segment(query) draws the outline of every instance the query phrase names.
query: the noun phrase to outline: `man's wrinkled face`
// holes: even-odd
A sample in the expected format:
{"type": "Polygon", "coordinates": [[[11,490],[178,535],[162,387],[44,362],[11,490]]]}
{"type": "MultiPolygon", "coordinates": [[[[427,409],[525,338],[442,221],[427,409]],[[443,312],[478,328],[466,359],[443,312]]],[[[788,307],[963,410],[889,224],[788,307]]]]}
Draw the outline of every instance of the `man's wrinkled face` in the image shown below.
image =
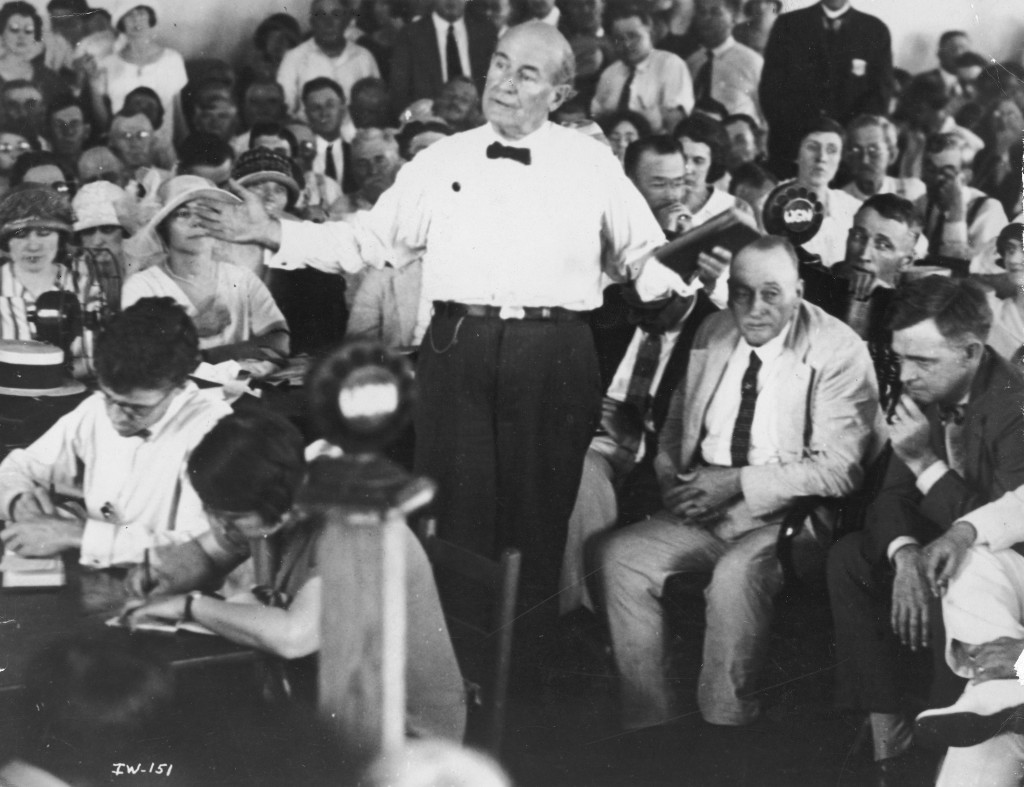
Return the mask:
{"type": "Polygon", "coordinates": [[[872,208],[862,208],[856,215],[848,237],[846,259],[853,262],[860,269],[870,273],[889,286],[896,286],[902,271],[912,263],[917,235],[906,223],[884,217],[872,208]]]}
{"type": "Polygon", "coordinates": [[[761,346],[778,336],[787,328],[801,301],[803,289],[796,264],[782,248],[765,251],[748,248],[739,252],[732,262],[728,284],[729,294],[729,305],[744,339],[753,347],[761,346]]]}
{"type": "Polygon", "coordinates": [[[920,406],[936,403],[947,405],[956,405],[969,390],[974,370],[967,341],[943,336],[933,319],[928,319],[893,333],[892,348],[900,363],[900,377],[904,391],[920,406]]]}
{"type": "Polygon", "coordinates": [[[373,200],[393,184],[401,163],[397,144],[384,139],[370,139],[359,141],[353,145],[352,156],[353,171],[360,188],[368,193],[373,200]]]}

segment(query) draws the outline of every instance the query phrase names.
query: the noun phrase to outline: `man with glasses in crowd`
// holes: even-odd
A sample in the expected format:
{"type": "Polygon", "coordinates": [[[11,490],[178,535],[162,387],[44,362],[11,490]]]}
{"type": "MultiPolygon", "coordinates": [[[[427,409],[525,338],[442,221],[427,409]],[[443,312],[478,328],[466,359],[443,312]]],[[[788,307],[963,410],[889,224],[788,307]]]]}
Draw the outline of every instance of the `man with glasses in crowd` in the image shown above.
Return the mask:
{"type": "Polygon", "coordinates": [[[168,298],[143,299],[114,319],[96,342],[95,361],[99,391],[61,419],[31,446],[11,452],[0,465],[0,515],[8,521],[1,537],[6,548],[26,557],[48,557],[73,549],[80,550],[82,564],[97,568],[143,562],[149,547],[186,542],[209,528],[205,512],[185,472],[187,456],[203,437],[230,409],[218,392],[201,391],[187,378],[199,359],[197,331],[183,309],[168,298]]]}

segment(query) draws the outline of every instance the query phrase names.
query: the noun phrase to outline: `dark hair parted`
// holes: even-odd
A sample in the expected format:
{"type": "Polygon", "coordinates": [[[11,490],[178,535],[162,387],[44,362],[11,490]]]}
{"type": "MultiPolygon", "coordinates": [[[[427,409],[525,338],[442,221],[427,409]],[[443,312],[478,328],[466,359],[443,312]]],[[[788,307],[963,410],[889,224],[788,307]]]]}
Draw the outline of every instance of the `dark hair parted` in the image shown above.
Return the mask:
{"type": "Polygon", "coordinates": [[[301,93],[302,101],[306,101],[311,93],[325,89],[333,91],[344,103],[346,100],[345,92],[341,85],[334,80],[328,77],[316,77],[304,83],[301,93]]]}
{"type": "Polygon", "coordinates": [[[889,328],[893,331],[899,331],[930,319],[934,321],[940,333],[948,339],[966,340],[972,338],[982,342],[986,341],[993,321],[993,315],[984,291],[977,283],[967,279],[954,279],[942,276],[932,275],[911,282],[899,289],[889,315],[889,328]]]}
{"type": "Polygon", "coordinates": [[[194,489],[205,506],[216,511],[259,513],[269,525],[275,523],[291,508],[295,493],[305,474],[304,446],[302,436],[292,424],[282,417],[270,412],[231,413],[219,421],[192,452],[188,462],[188,473],[194,489]]]}
{"type": "Polygon", "coordinates": [[[884,218],[907,225],[911,230],[918,231],[921,227],[913,203],[895,194],[889,193],[875,194],[863,202],[857,213],[870,208],[884,218]]]}
{"type": "Polygon", "coordinates": [[[95,352],[95,363],[98,379],[105,386],[119,394],[136,389],[155,389],[183,384],[199,362],[199,342],[196,328],[184,309],[169,297],[156,298],[143,298],[116,316],[97,340],[95,352]]]}
{"type": "Polygon", "coordinates": [[[644,137],[633,142],[626,149],[623,160],[623,168],[627,176],[631,179],[635,177],[640,162],[643,156],[648,153],[659,156],[676,155],[683,155],[679,143],[675,138],[668,135],[663,134],[644,137]]]}
{"type": "Polygon", "coordinates": [[[711,163],[706,178],[707,183],[711,184],[723,177],[726,173],[725,162],[729,147],[729,140],[727,131],[722,123],[707,115],[694,114],[678,123],[673,132],[673,136],[680,141],[685,137],[693,142],[705,144],[709,147],[711,163]]]}

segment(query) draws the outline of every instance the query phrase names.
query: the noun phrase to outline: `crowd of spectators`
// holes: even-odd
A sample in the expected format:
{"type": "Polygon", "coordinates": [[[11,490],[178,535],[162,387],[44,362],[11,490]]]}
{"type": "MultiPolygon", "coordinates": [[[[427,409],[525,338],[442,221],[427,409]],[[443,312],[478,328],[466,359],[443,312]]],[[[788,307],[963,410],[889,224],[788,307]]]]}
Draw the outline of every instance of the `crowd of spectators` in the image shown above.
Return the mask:
{"type": "MultiPolygon", "coordinates": [[[[1018,784],[1024,763],[1024,695],[1013,684],[1012,662],[1024,648],[1019,489],[1024,488],[1024,205],[1024,66],[977,51],[968,32],[948,30],[935,43],[937,67],[915,75],[894,67],[888,26],[844,0],[827,0],[784,14],[779,0],[524,0],[311,0],[307,19],[276,12],[257,24],[245,62],[189,61],[162,41],[163,8],[154,0],[93,8],[84,0],[50,0],[46,21],[29,2],[0,5],[0,341],[45,340],[55,292],[68,373],[99,390],[31,446],[0,463],[0,515],[6,548],[33,557],[74,549],[95,569],[148,560],[152,549],[166,566],[141,613],[196,620],[230,638],[292,660],[318,650],[319,578],[310,554],[317,538],[287,513],[304,471],[300,436],[268,415],[252,422],[188,379],[200,360],[255,380],[349,337],[419,354],[416,469],[438,480],[441,534],[484,553],[515,545],[524,551],[523,608],[534,612],[517,632],[524,661],[543,662],[565,631],[608,632],[626,729],[670,723],[679,706],[669,675],[663,591],[672,573],[706,573],[707,628],[696,698],[712,725],[749,725],[762,711],[754,695],[776,599],[785,578],[777,534],[794,510],[804,512],[788,561],[826,574],[836,635],[838,705],[865,715],[883,778],[919,767],[915,738],[950,746],[939,784],[1018,784]],[[268,578],[288,602],[253,611],[187,592],[242,565],[252,540],[274,536],[294,556],[298,574],[268,578]],[[705,242],[683,278],[651,254],[725,214],[761,237],[741,248],[705,242]],[[84,500],[84,517],[56,510],[48,492],[58,480],[84,500]],[[813,216],[811,233],[792,227],[787,199],[813,216]],[[979,626],[965,610],[998,606],[999,622],[979,626]],[[904,686],[899,667],[910,659],[927,685],[904,686]],[[995,781],[964,781],[985,762],[995,781]],[[285,490],[269,506],[252,491],[285,490]]],[[[447,637],[422,636],[413,659],[432,668],[410,672],[409,725],[458,740],[465,710],[447,637]]],[[[420,627],[441,613],[421,548],[410,536],[407,561],[425,589],[412,594],[420,627]]]]}

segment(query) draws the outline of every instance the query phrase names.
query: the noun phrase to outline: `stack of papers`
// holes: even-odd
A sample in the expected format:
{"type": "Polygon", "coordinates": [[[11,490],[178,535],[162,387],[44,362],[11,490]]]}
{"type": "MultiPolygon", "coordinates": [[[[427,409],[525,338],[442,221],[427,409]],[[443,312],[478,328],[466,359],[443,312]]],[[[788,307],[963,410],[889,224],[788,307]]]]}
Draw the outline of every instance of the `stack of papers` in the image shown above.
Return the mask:
{"type": "Polygon", "coordinates": [[[2,572],[2,587],[7,588],[32,587],[60,587],[66,585],[66,580],[63,562],[60,558],[31,558],[23,557],[7,551],[0,562],[0,572],[2,572]]]}

